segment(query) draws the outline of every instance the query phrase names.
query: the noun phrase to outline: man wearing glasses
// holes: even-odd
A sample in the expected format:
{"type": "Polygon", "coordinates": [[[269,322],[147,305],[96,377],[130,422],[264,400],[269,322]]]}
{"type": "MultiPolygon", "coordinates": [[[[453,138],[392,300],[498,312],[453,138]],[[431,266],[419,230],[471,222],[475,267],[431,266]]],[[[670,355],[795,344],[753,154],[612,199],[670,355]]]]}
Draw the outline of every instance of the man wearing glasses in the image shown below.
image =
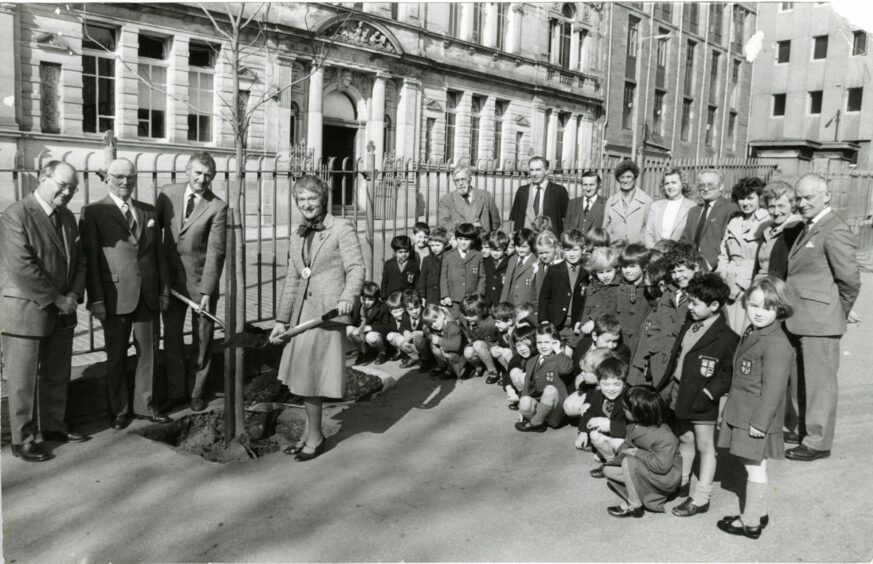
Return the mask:
{"type": "MultiPolygon", "coordinates": [[[[169,287],[199,304],[199,310],[214,314],[219,296],[219,284],[225,260],[227,204],[212,192],[210,187],[216,172],[216,162],[207,151],[193,154],[186,168],[188,183],[166,185],[158,196],[156,205],[159,223],[163,231],[163,252],[168,259],[169,287]]],[[[202,411],[208,405],[203,397],[205,382],[210,370],[213,322],[192,314],[192,330],[196,360],[194,382],[189,382],[187,367],[184,356],[183,328],[189,307],[178,300],[172,300],[163,315],[165,343],[167,355],[167,402],[163,407],[167,410],[190,402],[191,410],[202,411]]]]}
{"type": "Polygon", "coordinates": [[[53,458],[36,440],[38,432],[44,441],[80,442],[90,439],[85,435],[70,431],[64,422],[77,306],[84,296],[86,263],[81,250],[75,216],[66,208],[77,189],[77,173],[73,167],[59,161],[51,161],[39,173],[39,184],[35,191],[7,208],[0,217],[0,335],[6,370],[13,455],[29,462],[40,462],[53,458]]]}
{"type": "Polygon", "coordinates": [[[712,168],[698,173],[698,191],[701,203],[695,206],[689,210],[687,221],[680,240],[691,244],[701,253],[710,271],[716,267],[719,251],[719,247],[725,234],[728,222],[733,215],[739,212],[738,205],[721,196],[722,180],[720,173],[712,168]]]}
{"type": "Polygon", "coordinates": [[[465,166],[460,166],[453,172],[453,180],[457,190],[446,194],[440,198],[439,205],[440,226],[446,229],[447,233],[453,234],[456,226],[462,223],[471,223],[477,228],[482,227],[482,233],[489,233],[493,230],[499,229],[501,225],[500,213],[491,194],[485,191],[473,187],[471,170],[465,166]]]}
{"type": "Polygon", "coordinates": [[[137,176],[134,164],[126,159],[116,159],[109,165],[105,179],[110,192],[105,198],[84,207],[81,214],[82,239],[87,259],[88,308],[103,324],[107,355],[109,407],[113,430],[121,430],[127,427],[135,414],[161,424],[172,420],[157,409],[153,391],[159,310],[165,310],[169,301],[165,258],[160,250],[160,231],[154,207],[132,198],[137,176]],[[134,390],[130,389],[125,370],[125,363],[131,331],[138,357],[136,368],[134,390]]]}

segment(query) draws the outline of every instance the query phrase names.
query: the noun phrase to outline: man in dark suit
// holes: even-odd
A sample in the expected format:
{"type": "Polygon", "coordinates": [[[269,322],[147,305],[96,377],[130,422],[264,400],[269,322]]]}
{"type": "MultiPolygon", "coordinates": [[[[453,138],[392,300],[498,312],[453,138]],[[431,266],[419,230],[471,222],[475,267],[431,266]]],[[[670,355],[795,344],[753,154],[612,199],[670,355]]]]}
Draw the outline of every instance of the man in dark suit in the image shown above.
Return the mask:
{"type": "Polygon", "coordinates": [[[805,391],[805,402],[801,401],[802,410],[800,432],[803,437],[800,445],[785,452],[790,460],[808,461],[829,456],[833,441],[837,406],[840,340],[846,329],[847,321],[860,289],[860,268],[856,258],[857,242],[847,225],[829,208],[830,194],[826,179],[816,174],[807,174],[800,178],[795,189],[795,207],[806,222],[805,230],[794,242],[788,257],[787,283],[797,301],[794,315],[786,319],[786,329],[796,337],[800,389],[805,391]]]}
{"type": "Polygon", "coordinates": [[[153,398],[154,362],[158,339],[157,311],[166,309],[169,301],[165,256],[160,251],[160,231],[154,206],[130,198],[136,183],[136,167],[127,159],[117,159],[108,166],[106,178],[110,193],[106,198],[83,207],[81,215],[81,233],[87,261],[88,308],[102,323],[106,340],[109,405],[113,428],[120,431],[129,425],[134,414],[148,418],[154,422],[169,422],[170,418],[160,413],[153,398]],[[125,363],[131,330],[138,356],[134,389],[130,389],[125,370],[125,363]]]}
{"type": "Polygon", "coordinates": [[[210,187],[216,171],[215,161],[206,151],[193,154],[186,168],[188,183],[166,185],[158,196],[156,206],[158,221],[163,233],[163,252],[167,260],[170,288],[194,301],[200,308],[192,314],[192,330],[196,361],[196,373],[192,381],[189,377],[184,354],[183,330],[189,306],[174,298],[163,313],[165,344],[167,355],[166,386],[167,401],[162,408],[167,409],[190,402],[191,410],[201,411],[207,407],[202,393],[211,367],[213,322],[197,314],[202,310],[214,315],[219,297],[219,284],[225,260],[227,204],[213,193],[210,187]]]}
{"type": "Polygon", "coordinates": [[[44,441],[81,442],[90,437],[69,430],[64,422],[77,305],[85,294],[85,259],[81,252],[75,217],[66,207],[77,189],[77,172],[72,166],[52,160],[40,171],[38,187],[35,191],[7,208],[0,217],[0,337],[5,365],[13,455],[27,461],[38,462],[52,458],[35,440],[38,431],[44,441]]]}
{"type": "Polygon", "coordinates": [[[601,181],[599,174],[593,170],[587,170],[582,173],[581,181],[583,196],[569,201],[566,214],[563,220],[563,230],[578,229],[585,235],[592,227],[601,227],[604,219],[604,199],[599,196],[601,181]]]}
{"type": "Polygon", "coordinates": [[[722,178],[718,171],[710,169],[698,172],[698,187],[701,203],[689,210],[687,221],[680,240],[692,244],[702,255],[710,272],[716,268],[719,252],[719,248],[726,231],[727,225],[732,216],[740,211],[738,206],[721,195],[722,187],[722,178]]]}
{"type": "Polygon", "coordinates": [[[529,172],[531,183],[521,186],[515,196],[510,214],[510,219],[514,225],[514,229],[533,228],[533,221],[541,215],[550,218],[556,236],[563,232],[563,219],[566,213],[569,200],[568,192],[563,186],[546,180],[549,170],[549,161],[538,156],[529,159],[529,172]]]}

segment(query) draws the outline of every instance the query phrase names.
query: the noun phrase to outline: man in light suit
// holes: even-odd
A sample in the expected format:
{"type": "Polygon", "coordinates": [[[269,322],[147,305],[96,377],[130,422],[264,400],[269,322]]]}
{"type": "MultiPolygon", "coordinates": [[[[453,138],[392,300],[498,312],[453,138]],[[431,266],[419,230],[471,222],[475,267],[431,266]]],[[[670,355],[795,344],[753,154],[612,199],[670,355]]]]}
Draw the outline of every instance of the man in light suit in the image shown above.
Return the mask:
{"type": "Polygon", "coordinates": [[[39,431],[44,441],[81,442],[90,437],[69,430],[64,421],[70,373],[73,336],[77,322],[76,309],[85,291],[85,258],[82,253],[75,217],[66,207],[76,191],[78,180],[76,170],[66,163],[51,161],[40,171],[38,187],[35,191],[7,208],[0,217],[0,341],[5,363],[13,455],[29,462],[41,462],[53,457],[35,440],[39,431]]]}
{"type": "Polygon", "coordinates": [[[702,203],[690,209],[680,240],[692,244],[701,254],[706,262],[708,270],[712,271],[716,268],[721,243],[724,237],[728,223],[732,216],[740,212],[737,204],[721,196],[723,182],[720,173],[713,169],[698,172],[698,192],[702,203]]]}
{"type": "Polygon", "coordinates": [[[457,190],[444,195],[439,200],[439,225],[445,228],[447,233],[453,233],[457,225],[464,223],[470,223],[481,229],[484,234],[500,228],[501,224],[500,214],[492,195],[485,191],[472,187],[472,173],[468,167],[462,166],[453,171],[453,179],[457,190]]]}
{"type": "Polygon", "coordinates": [[[111,194],[103,199],[84,207],[81,214],[81,233],[87,261],[88,308],[102,323],[106,340],[109,405],[114,430],[122,430],[130,424],[134,414],[159,423],[170,422],[170,418],[160,412],[153,396],[154,362],[158,339],[158,311],[166,309],[169,299],[166,264],[160,249],[160,231],[154,207],[131,198],[136,182],[136,167],[127,159],[117,159],[108,166],[106,179],[111,194]],[[138,357],[133,390],[126,378],[125,363],[131,330],[138,357]]]}
{"type": "Polygon", "coordinates": [[[653,200],[650,196],[636,186],[639,175],[639,168],[633,161],[625,160],[618,164],[614,172],[615,179],[618,181],[620,190],[607,200],[605,207],[603,227],[611,237],[612,241],[623,240],[630,244],[643,242],[649,208],[653,200]]]}
{"type": "Polygon", "coordinates": [[[529,173],[532,183],[521,186],[515,195],[509,218],[514,223],[514,229],[533,228],[533,221],[540,216],[544,216],[550,219],[556,235],[560,235],[563,231],[563,219],[566,213],[569,200],[567,190],[563,186],[546,180],[549,170],[549,161],[537,155],[529,160],[529,173]]]}
{"type": "Polygon", "coordinates": [[[830,194],[826,179],[816,174],[806,174],[797,182],[795,193],[795,207],[806,222],[805,230],[798,236],[789,252],[786,284],[793,292],[796,305],[795,314],[786,320],[786,327],[798,343],[797,353],[801,390],[805,390],[805,402],[801,403],[802,411],[800,433],[803,437],[800,445],[785,452],[790,460],[809,461],[829,456],[833,441],[837,405],[840,340],[846,329],[847,320],[860,290],[860,268],[856,258],[857,242],[847,225],[829,208],[830,194]]]}
{"type": "MultiPolygon", "coordinates": [[[[219,282],[225,261],[227,205],[209,189],[216,172],[216,165],[209,153],[201,152],[193,154],[186,168],[188,183],[166,185],[158,196],[156,207],[159,224],[163,232],[163,251],[167,259],[170,288],[198,303],[200,310],[214,314],[219,296],[219,282]]],[[[167,355],[167,402],[163,407],[167,409],[189,402],[192,410],[201,411],[206,407],[203,390],[210,369],[213,323],[195,312],[192,316],[192,329],[196,360],[196,374],[191,387],[184,355],[183,328],[189,307],[175,298],[163,314],[165,343],[167,355]]]]}
{"type": "Polygon", "coordinates": [[[595,170],[585,170],[581,176],[581,181],[583,196],[569,201],[566,214],[563,220],[563,230],[578,229],[585,235],[592,227],[599,227],[603,225],[605,205],[604,200],[600,195],[601,178],[595,170]]]}

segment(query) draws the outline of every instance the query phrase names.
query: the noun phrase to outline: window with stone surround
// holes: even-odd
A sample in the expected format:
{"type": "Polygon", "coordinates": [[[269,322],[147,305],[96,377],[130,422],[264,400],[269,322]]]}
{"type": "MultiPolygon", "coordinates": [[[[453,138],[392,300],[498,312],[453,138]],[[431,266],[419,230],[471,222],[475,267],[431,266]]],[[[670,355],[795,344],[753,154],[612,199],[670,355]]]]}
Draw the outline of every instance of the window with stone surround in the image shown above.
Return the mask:
{"type": "Polygon", "coordinates": [[[828,35],[823,35],[821,36],[817,36],[813,38],[813,60],[819,60],[827,58],[828,45],[828,35]]]}
{"type": "Polygon", "coordinates": [[[448,4],[449,8],[449,18],[448,35],[452,37],[459,38],[460,36],[461,24],[461,12],[462,6],[460,2],[451,2],[448,4]]]}
{"type": "Polygon", "coordinates": [[[693,100],[686,97],[683,101],[680,134],[680,139],[687,142],[690,138],[690,134],[693,108],[693,100]]]}
{"type": "Polygon", "coordinates": [[[434,148],[434,139],[436,127],[436,118],[426,118],[425,137],[425,160],[429,163],[433,161],[435,157],[434,148]]]}
{"type": "Polygon", "coordinates": [[[509,101],[495,100],[495,117],[493,143],[492,153],[493,157],[497,162],[499,167],[502,161],[504,146],[503,142],[504,120],[506,116],[509,105],[509,101]]]}
{"type": "Polygon", "coordinates": [[[718,99],[718,94],[719,78],[720,74],[719,70],[720,64],[720,53],[714,50],[713,50],[711,54],[710,79],[710,96],[709,98],[711,103],[716,103],[718,99]]]}
{"type": "Polygon", "coordinates": [[[117,30],[86,23],[83,27],[82,54],[83,116],[83,131],[87,133],[99,133],[115,129],[115,58],[117,30]]]}
{"type": "Polygon", "coordinates": [[[524,132],[518,131],[515,137],[515,145],[514,158],[516,169],[518,169],[522,158],[522,154],[524,141],[524,132]]]}
{"type": "Polygon", "coordinates": [[[867,50],[867,34],[864,30],[853,31],[853,41],[852,56],[866,55],[867,50]]]}
{"type": "Polygon", "coordinates": [[[481,120],[482,112],[485,102],[485,98],[481,96],[472,95],[471,112],[470,145],[470,166],[475,167],[479,157],[479,145],[481,130],[481,120]]]}
{"type": "Polygon", "coordinates": [[[289,140],[291,145],[294,146],[298,143],[300,110],[298,104],[295,102],[291,102],[289,122],[289,140]]]}
{"type": "Polygon", "coordinates": [[[485,14],[485,4],[481,2],[472,2],[472,12],[473,20],[471,41],[475,43],[482,43],[484,38],[484,28],[486,19],[485,14]]]}
{"type": "Polygon", "coordinates": [[[495,47],[499,50],[505,50],[507,29],[508,29],[508,14],[509,4],[504,2],[496,3],[496,11],[497,15],[496,22],[496,38],[495,47]]]}
{"type": "Polygon", "coordinates": [[[822,113],[822,109],[823,91],[819,90],[817,91],[812,91],[808,92],[808,97],[809,101],[808,110],[809,115],[819,115],[822,113]]]}
{"type": "Polygon", "coordinates": [[[631,129],[632,126],[634,106],[634,98],[636,85],[630,82],[626,82],[624,88],[622,112],[622,129],[631,129]]]}
{"type": "Polygon", "coordinates": [[[169,39],[140,34],[138,39],[139,43],[138,50],[138,136],[150,138],[166,138],[166,120],[168,57],[170,50],[169,39]]]}
{"type": "Polygon", "coordinates": [[[684,94],[687,96],[692,96],[694,88],[695,50],[697,44],[693,41],[688,41],[687,43],[685,65],[684,88],[684,94]]]}
{"type": "Polygon", "coordinates": [[[705,144],[712,147],[714,138],[715,131],[715,127],[717,108],[716,106],[708,106],[707,116],[705,138],[705,144]]]}
{"type": "Polygon", "coordinates": [[[448,91],[447,96],[445,118],[445,145],[444,158],[446,162],[450,162],[454,159],[457,111],[460,103],[462,92],[448,91]]]}
{"type": "Polygon", "coordinates": [[[728,124],[727,139],[727,148],[730,150],[735,150],[736,126],[738,115],[737,111],[731,111],[729,114],[728,124]]]}
{"type": "Polygon", "coordinates": [[[654,99],[652,121],[652,132],[658,135],[663,135],[664,103],[666,92],[662,90],[656,89],[654,95],[654,99]]]}
{"type": "Polygon", "coordinates": [[[780,93],[778,94],[772,94],[772,102],[771,117],[782,117],[785,115],[786,99],[786,93],[780,93]]]}
{"type": "Polygon", "coordinates": [[[560,16],[555,15],[550,21],[550,30],[549,61],[553,64],[557,65],[565,69],[570,69],[571,38],[573,29],[573,22],[576,13],[574,7],[570,4],[564,4],[562,8],[560,16]]]}
{"type": "Polygon", "coordinates": [[[860,112],[862,107],[863,87],[847,88],[847,95],[846,112],[860,112]]]}
{"type": "Polygon", "coordinates": [[[188,140],[204,142],[211,142],[213,138],[213,126],[212,119],[214,112],[214,71],[216,55],[216,49],[210,45],[192,42],[189,47],[188,101],[189,105],[188,122],[188,140]]]}
{"type": "Polygon", "coordinates": [[[570,113],[560,112],[558,116],[558,122],[556,146],[555,160],[561,163],[561,167],[567,166],[563,161],[564,137],[565,131],[570,115],[570,113]]]}

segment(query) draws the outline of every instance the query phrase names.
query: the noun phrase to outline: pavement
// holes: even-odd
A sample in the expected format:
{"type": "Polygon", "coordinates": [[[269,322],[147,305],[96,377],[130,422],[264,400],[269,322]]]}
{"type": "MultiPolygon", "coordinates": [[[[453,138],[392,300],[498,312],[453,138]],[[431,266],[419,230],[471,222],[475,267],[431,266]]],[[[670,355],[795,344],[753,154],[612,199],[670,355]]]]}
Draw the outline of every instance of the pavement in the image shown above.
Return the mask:
{"type": "Polygon", "coordinates": [[[518,413],[507,410],[502,391],[478,379],[461,382],[435,380],[415,372],[404,373],[392,362],[379,371],[390,385],[372,401],[329,407],[325,422],[331,433],[326,454],[312,461],[298,464],[282,452],[243,462],[215,464],[136,434],[147,424],[138,421],[124,433],[98,428],[88,443],[55,447],[53,461],[32,465],[11,457],[8,446],[1,451],[4,559],[8,562],[97,562],[474,561],[873,561],[873,484],[869,470],[873,465],[873,381],[869,378],[873,355],[869,336],[873,318],[873,274],[865,273],[857,307],[862,323],[851,327],[843,340],[836,442],[831,458],[808,463],[775,460],[770,466],[770,523],[758,541],[722,534],[715,525],[722,516],[739,513],[738,493],[744,482],[743,470],[727,454],[722,454],[710,512],[689,519],[647,512],[643,519],[614,519],[605,510],[617,500],[603,481],[590,478],[587,472],[596,465],[590,454],[573,449],[575,429],[567,427],[542,434],[521,434],[512,427],[518,413]]]}

